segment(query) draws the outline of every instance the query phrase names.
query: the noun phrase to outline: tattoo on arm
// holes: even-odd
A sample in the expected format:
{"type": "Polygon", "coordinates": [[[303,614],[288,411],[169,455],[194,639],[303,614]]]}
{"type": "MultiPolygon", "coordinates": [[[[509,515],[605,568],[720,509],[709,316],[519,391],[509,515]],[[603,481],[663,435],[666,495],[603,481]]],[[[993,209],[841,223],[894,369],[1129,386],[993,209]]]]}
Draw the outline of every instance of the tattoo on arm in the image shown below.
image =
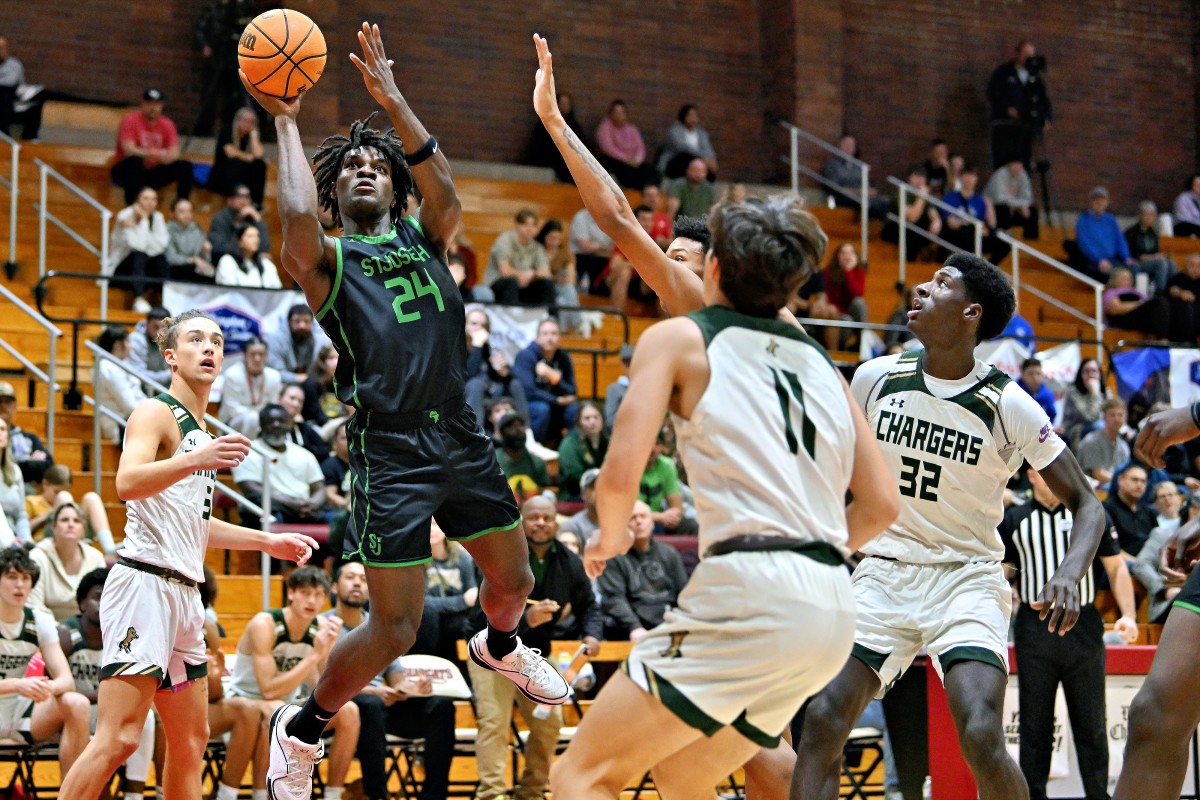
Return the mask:
{"type": "Polygon", "coordinates": [[[563,134],[572,150],[577,153],[592,172],[599,177],[620,202],[626,202],[626,198],[605,170],[588,150],[569,127],[564,127],[563,134]]]}

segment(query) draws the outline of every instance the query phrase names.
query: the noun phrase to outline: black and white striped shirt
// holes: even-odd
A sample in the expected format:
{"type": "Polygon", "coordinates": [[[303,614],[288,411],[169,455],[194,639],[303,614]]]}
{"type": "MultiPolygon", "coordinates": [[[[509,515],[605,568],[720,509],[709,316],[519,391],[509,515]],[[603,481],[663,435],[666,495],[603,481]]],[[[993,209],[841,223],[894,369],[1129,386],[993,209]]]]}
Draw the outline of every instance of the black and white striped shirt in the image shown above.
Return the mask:
{"type": "MultiPolygon", "coordinates": [[[[1005,547],[1004,561],[1018,567],[1017,584],[1022,603],[1037,601],[1045,585],[1066,556],[1073,523],[1072,513],[1062,503],[1051,510],[1032,498],[1026,505],[1009,507],[998,530],[1005,547]]],[[[1106,520],[1107,533],[1101,537],[1096,557],[1097,563],[1103,556],[1120,555],[1120,549],[1115,528],[1106,520]]],[[[1096,590],[1093,570],[1088,569],[1080,582],[1080,605],[1089,605],[1094,602],[1096,590]]]]}

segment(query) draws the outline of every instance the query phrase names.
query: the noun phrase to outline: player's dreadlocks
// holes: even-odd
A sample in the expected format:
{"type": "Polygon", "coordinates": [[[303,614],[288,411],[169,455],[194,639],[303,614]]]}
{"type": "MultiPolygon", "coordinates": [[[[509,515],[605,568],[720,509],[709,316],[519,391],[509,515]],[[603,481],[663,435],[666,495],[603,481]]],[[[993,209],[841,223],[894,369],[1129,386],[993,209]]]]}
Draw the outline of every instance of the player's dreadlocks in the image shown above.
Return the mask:
{"type": "Polygon", "coordinates": [[[396,200],[391,209],[392,222],[398,225],[406,209],[408,195],[414,190],[414,180],[403,154],[403,144],[393,127],[382,133],[368,126],[378,112],[374,112],[364,120],[356,121],[351,125],[349,136],[334,135],[325,139],[314,155],[315,177],[319,205],[330,211],[334,225],[341,228],[342,224],[336,192],[337,177],[349,152],[356,148],[372,147],[388,161],[396,200]]]}

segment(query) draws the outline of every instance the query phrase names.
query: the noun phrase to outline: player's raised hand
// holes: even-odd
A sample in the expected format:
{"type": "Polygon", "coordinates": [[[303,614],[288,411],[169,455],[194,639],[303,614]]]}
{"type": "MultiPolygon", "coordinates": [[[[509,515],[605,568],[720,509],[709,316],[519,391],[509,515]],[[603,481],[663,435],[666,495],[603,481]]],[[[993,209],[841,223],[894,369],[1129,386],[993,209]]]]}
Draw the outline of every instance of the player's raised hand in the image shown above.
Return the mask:
{"type": "Polygon", "coordinates": [[[216,470],[227,468],[232,468],[243,462],[250,452],[250,442],[244,435],[235,432],[218,437],[195,451],[194,455],[199,469],[216,470]]]}
{"type": "Polygon", "coordinates": [[[263,94],[251,84],[243,71],[239,69],[239,76],[247,92],[273,117],[289,117],[293,119],[298,115],[303,93],[293,98],[286,100],[263,94]]]}
{"type": "Polygon", "coordinates": [[[1039,611],[1039,619],[1044,621],[1049,617],[1048,632],[1064,635],[1076,624],[1080,613],[1080,603],[1078,583],[1072,581],[1056,572],[1045,585],[1038,600],[1030,604],[1032,608],[1039,611]]]}
{"type": "Polygon", "coordinates": [[[393,62],[387,58],[382,41],[379,26],[363,22],[357,37],[363,52],[362,58],[354,53],[350,53],[350,59],[358,68],[362,74],[366,88],[373,98],[382,105],[391,98],[399,94],[392,71],[393,62]]]}
{"type": "Polygon", "coordinates": [[[541,119],[546,120],[552,118],[560,113],[558,105],[553,72],[552,58],[546,39],[535,33],[533,37],[538,58],[539,67],[536,73],[533,100],[535,110],[541,119]]]}
{"type": "Polygon", "coordinates": [[[264,551],[274,558],[291,561],[302,567],[315,551],[319,548],[319,544],[312,537],[298,533],[286,532],[272,535],[264,551]]]}
{"type": "Polygon", "coordinates": [[[1200,434],[1192,415],[1190,406],[1165,410],[1151,415],[1143,425],[1135,443],[1134,450],[1135,456],[1152,467],[1164,468],[1163,454],[1168,447],[1185,442],[1200,434]]]}

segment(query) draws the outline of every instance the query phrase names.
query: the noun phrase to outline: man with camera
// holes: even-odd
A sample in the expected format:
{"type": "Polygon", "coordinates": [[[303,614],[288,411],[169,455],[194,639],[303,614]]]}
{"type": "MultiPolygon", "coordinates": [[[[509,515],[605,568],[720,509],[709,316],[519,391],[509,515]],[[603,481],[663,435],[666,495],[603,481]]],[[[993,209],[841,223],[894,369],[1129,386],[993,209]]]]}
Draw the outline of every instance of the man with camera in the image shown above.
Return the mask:
{"type": "Polygon", "coordinates": [[[1019,160],[1030,171],[1034,141],[1052,121],[1052,107],[1042,75],[1046,66],[1045,57],[1038,55],[1032,42],[1024,40],[1017,45],[1014,59],[998,66],[992,74],[987,87],[987,97],[990,108],[990,120],[993,167],[998,169],[1013,160],[1019,160]]]}

